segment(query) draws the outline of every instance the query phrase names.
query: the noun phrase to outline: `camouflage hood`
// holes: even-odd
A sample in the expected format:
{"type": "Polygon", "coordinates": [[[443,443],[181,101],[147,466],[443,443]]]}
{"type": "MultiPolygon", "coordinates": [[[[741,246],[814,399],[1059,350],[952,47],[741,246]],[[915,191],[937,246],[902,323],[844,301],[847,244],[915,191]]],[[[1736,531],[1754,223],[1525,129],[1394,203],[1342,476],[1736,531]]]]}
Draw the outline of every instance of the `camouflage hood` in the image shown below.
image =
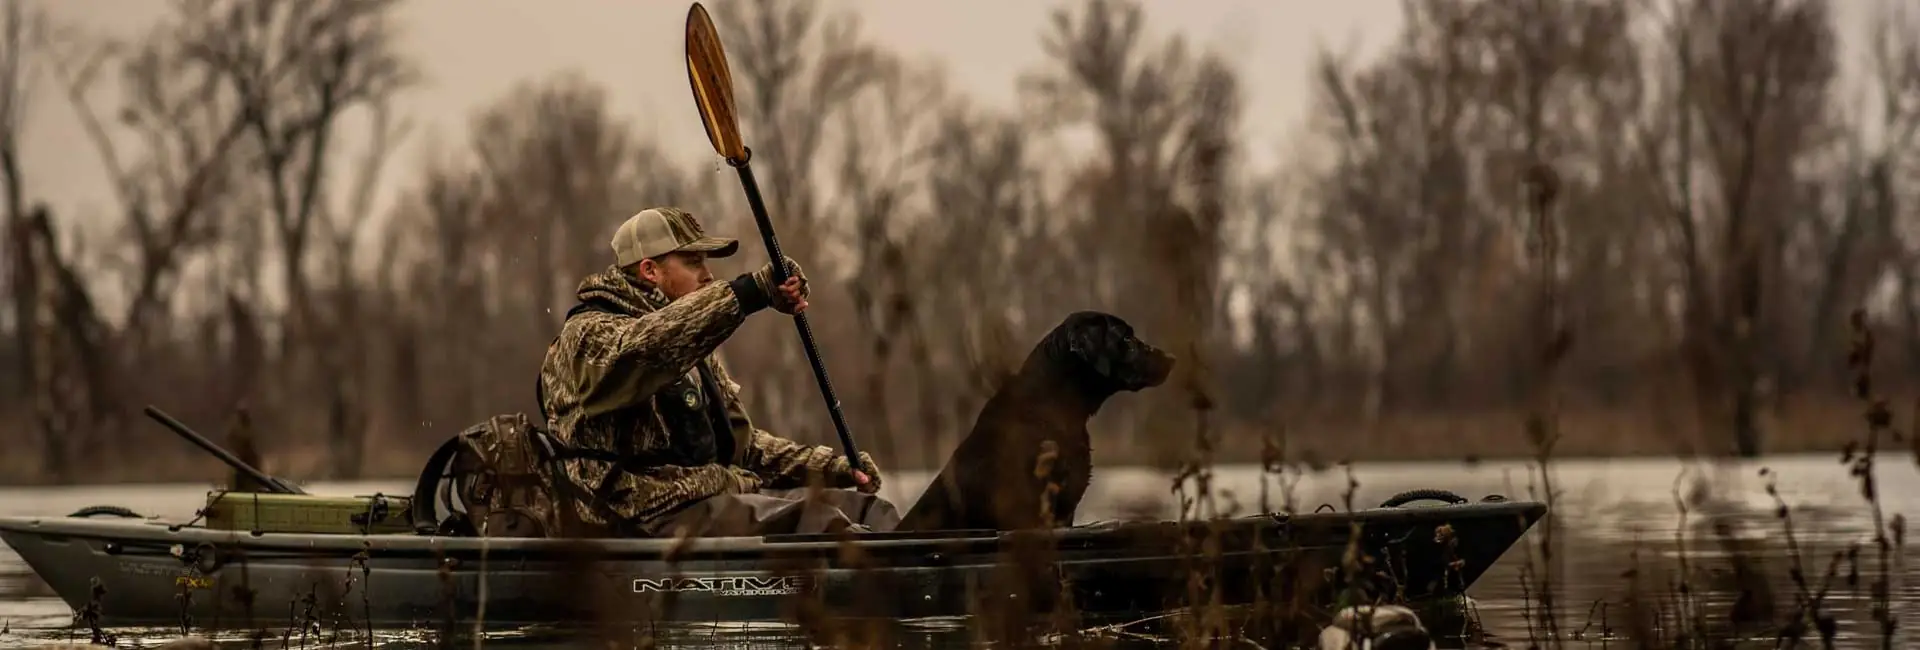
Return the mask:
{"type": "Polygon", "coordinates": [[[654,285],[627,272],[617,266],[610,265],[599,272],[586,276],[576,288],[576,298],[582,302],[595,302],[613,307],[623,314],[635,316],[658,310],[669,302],[664,293],[654,285]]]}

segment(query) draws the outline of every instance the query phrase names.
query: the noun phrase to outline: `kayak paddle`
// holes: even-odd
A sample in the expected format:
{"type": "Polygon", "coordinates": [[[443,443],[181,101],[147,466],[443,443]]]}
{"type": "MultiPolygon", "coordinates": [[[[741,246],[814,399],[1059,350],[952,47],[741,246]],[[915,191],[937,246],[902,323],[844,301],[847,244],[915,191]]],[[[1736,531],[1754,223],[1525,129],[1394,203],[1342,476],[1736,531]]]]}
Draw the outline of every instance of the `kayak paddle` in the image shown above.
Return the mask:
{"type": "MultiPolygon", "coordinates": [[[[787,269],[756,180],[749,165],[750,151],[742,141],[736,115],[730,72],[721,42],[710,16],[700,3],[696,2],[690,8],[686,21],[685,44],[689,79],[695,101],[713,148],[731,166],[736,169],[766,248],[772,259],[773,283],[776,287],[787,280],[787,269]]],[[[854,471],[861,471],[857,449],[821,359],[806,314],[793,314],[796,328],[850,465],[854,471]]]]}

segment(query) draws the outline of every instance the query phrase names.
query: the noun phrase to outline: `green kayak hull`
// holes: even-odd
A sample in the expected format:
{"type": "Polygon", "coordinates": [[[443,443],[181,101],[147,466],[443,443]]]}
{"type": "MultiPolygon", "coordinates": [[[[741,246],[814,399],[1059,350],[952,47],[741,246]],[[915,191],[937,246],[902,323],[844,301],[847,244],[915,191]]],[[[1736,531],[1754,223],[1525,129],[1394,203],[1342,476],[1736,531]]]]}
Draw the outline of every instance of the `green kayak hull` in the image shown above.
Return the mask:
{"type": "Polygon", "coordinates": [[[188,625],[196,629],[239,629],[300,623],[388,628],[446,623],[512,626],[589,623],[793,621],[804,611],[844,617],[902,619],[965,616],[995,606],[1038,612],[1066,606],[1088,617],[1124,617],[1176,610],[1191,603],[1195,572],[1208,576],[1202,598],[1227,605],[1293,599],[1334,602],[1350,587],[1417,601],[1460,596],[1547,512],[1546,505],[1493,497],[1444,505],[1396,505],[1346,512],[1257,515],[1207,522],[1110,522],[1037,533],[970,531],[769,536],[745,538],[572,540],[450,537],[403,533],[358,534],[270,533],[214,529],[147,518],[66,516],[0,518],[0,536],[60,598],[101,626],[188,625]]]}

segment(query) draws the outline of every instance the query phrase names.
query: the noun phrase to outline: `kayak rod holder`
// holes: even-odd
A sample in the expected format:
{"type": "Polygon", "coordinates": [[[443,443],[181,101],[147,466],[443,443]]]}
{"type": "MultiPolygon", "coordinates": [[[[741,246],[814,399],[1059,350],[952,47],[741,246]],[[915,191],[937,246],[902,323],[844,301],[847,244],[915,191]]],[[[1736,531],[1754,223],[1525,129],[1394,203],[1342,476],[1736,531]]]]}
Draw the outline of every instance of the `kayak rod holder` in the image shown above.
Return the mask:
{"type": "Polygon", "coordinates": [[[242,473],[263,486],[270,492],[297,495],[306,494],[303,490],[270,476],[246,463],[233,454],[152,405],[148,405],[143,410],[146,415],[214,456],[234,469],[242,473]]]}

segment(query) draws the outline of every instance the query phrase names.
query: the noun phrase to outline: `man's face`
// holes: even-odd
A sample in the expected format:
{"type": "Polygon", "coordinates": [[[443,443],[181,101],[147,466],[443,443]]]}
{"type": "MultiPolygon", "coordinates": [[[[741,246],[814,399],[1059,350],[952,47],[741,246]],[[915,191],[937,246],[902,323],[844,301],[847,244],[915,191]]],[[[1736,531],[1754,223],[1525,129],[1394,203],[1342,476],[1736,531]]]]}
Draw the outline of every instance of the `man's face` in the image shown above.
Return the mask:
{"type": "Polygon", "coordinates": [[[673,252],[660,258],[642,260],[638,266],[639,276],[655,285],[671,300],[675,300],[700,288],[715,279],[707,266],[707,254],[702,252],[673,252]]]}

